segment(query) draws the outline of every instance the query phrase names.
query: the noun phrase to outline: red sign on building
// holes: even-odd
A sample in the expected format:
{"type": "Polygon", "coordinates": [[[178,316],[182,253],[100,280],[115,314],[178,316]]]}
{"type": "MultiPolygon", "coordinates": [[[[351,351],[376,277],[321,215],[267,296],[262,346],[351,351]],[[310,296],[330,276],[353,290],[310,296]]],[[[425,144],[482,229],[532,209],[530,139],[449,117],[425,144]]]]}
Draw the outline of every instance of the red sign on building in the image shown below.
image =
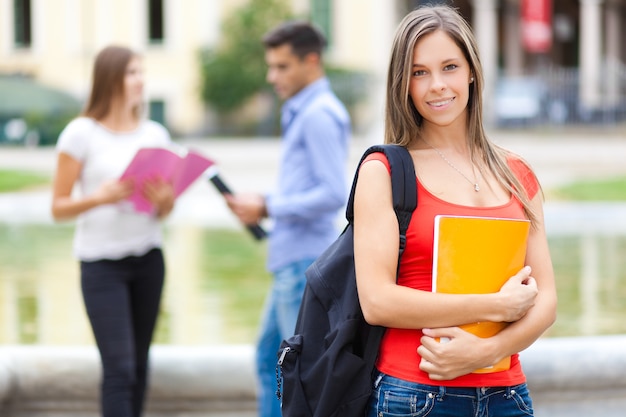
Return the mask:
{"type": "Polygon", "coordinates": [[[521,0],[521,7],[522,29],[522,39],[524,48],[529,52],[534,53],[544,53],[549,51],[552,45],[552,0],[521,0]]]}

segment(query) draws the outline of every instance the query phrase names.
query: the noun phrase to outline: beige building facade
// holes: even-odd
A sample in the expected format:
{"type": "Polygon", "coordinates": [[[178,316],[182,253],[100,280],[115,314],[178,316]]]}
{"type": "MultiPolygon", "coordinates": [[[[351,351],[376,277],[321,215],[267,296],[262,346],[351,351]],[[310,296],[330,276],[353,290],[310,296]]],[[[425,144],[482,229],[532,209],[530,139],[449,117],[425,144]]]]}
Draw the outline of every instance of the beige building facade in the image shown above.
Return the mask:
{"type": "MultiPolygon", "coordinates": [[[[200,135],[208,131],[210,110],[202,103],[199,90],[200,82],[199,50],[217,45],[221,37],[220,22],[236,8],[246,4],[248,0],[0,0],[0,74],[24,74],[43,84],[63,89],[83,101],[88,93],[93,58],[102,47],[114,43],[126,45],[140,52],[145,57],[147,102],[152,117],[165,123],[175,135],[187,136],[200,135]]],[[[591,106],[598,105],[603,96],[615,101],[622,94],[618,69],[623,67],[626,55],[622,41],[626,12],[625,2],[613,0],[552,0],[554,43],[552,52],[543,58],[552,64],[578,67],[580,75],[578,97],[591,106]]],[[[334,65],[365,72],[373,76],[369,90],[371,118],[382,117],[382,89],[393,33],[398,22],[406,12],[426,1],[409,0],[290,0],[295,15],[320,21],[330,40],[327,60],[334,65]]],[[[480,47],[487,82],[485,94],[489,99],[500,75],[522,73],[536,62],[521,47],[520,11],[523,0],[439,0],[459,8],[474,28],[480,47]]]]}
{"type": "MultiPolygon", "coordinates": [[[[207,110],[201,100],[199,91],[200,81],[199,50],[216,45],[220,40],[220,22],[237,7],[245,5],[246,0],[50,0],[0,0],[0,74],[19,74],[31,77],[39,83],[66,91],[84,102],[88,93],[93,60],[99,50],[108,44],[123,44],[140,52],[144,56],[146,73],[146,97],[152,116],[163,121],[175,134],[185,136],[201,134],[206,130],[207,110]],[[27,19],[27,28],[20,28],[20,19],[27,19]]],[[[376,50],[383,54],[391,41],[379,34],[390,34],[395,15],[390,12],[390,3],[373,0],[345,0],[329,2],[334,24],[334,40],[328,59],[339,65],[369,71],[382,60],[376,50]]],[[[308,16],[310,4],[309,0],[292,0],[293,11],[300,16],[308,16]]]]}
{"type": "Polygon", "coordinates": [[[17,43],[15,38],[16,12],[14,8],[19,2],[12,0],[0,0],[0,73],[18,73],[31,76],[40,83],[67,91],[82,101],[86,99],[90,83],[93,59],[99,50],[108,44],[122,44],[138,51],[145,57],[147,101],[165,110],[164,119],[174,130],[182,133],[191,132],[198,129],[202,122],[203,112],[198,93],[198,71],[197,50],[202,46],[214,44],[219,39],[219,22],[224,11],[221,2],[198,0],[163,0],[161,35],[156,28],[150,34],[149,1],[105,0],[31,0],[24,3],[30,3],[30,38],[25,45],[17,43]]]}

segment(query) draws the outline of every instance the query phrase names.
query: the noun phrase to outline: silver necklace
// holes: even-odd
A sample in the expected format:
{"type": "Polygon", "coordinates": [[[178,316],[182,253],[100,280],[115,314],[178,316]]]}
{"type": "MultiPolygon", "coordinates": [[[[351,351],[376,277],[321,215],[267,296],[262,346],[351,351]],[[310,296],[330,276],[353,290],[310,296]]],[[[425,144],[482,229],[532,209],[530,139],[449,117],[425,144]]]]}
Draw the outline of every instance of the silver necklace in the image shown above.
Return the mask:
{"type": "Polygon", "coordinates": [[[479,193],[480,189],[474,170],[474,165],[472,162],[472,172],[474,176],[474,182],[468,177],[450,161],[446,157],[440,150],[436,148],[423,138],[421,139],[430,147],[437,152],[442,159],[451,167],[455,170],[472,185],[475,191],[479,193]]]}

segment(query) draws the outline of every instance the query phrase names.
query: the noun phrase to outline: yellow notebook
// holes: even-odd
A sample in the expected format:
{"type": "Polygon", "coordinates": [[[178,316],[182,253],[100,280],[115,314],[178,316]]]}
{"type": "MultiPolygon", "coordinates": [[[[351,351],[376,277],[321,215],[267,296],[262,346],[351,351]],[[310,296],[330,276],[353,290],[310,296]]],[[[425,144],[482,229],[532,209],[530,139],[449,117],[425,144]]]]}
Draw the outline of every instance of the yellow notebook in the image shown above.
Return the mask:
{"type": "MultiPolygon", "coordinates": [[[[524,266],[530,222],[528,220],[478,217],[449,216],[439,215],[435,217],[432,292],[464,294],[481,294],[498,292],[504,283],[524,266]]],[[[491,337],[504,328],[508,323],[479,322],[462,325],[461,328],[480,337],[491,337]]],[[[486,373],[507,370],[510,366],[510,356],[490,367],[478,369],[473,373],[486,373]]]]}

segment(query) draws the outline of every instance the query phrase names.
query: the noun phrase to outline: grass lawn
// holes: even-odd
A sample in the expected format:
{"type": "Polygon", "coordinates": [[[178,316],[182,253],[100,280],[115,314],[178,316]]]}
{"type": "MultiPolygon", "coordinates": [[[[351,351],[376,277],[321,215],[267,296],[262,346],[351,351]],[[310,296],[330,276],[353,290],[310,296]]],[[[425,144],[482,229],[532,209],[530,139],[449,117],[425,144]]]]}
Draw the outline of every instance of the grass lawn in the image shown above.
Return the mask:
{"type": "MultiPolygon", "coordinates": [[[[626,177],[619,177],[605,179],[574,182],[560,187],[545,190],[546,194],[552,198],[559,200],[574,201],[626,201],[626,177]]],[[[0,192],[9,192],[23,190],[35,187],[48,185],[52,184],[50,178],[44,175],[27,171],[9,170],[0,169],[0,192]]]]}
{"type": "Polygon", "coordinates": [[[626,201],[626,177],[618,177],[599,180],[581,181],[569,184],[553,189],[547,190],[548,195],[560,200],[583,201],[626,201]]]}
{"type": "MultiPolygon", "coordinates": [[[[617,177],[598,180],[580,181],[545,190],[546,195],[555,200],[578,201],[626,201],[626,177],[617,177]]],[[[10,170],[0,169],[0,193],[18,191],[36,187],[47,186],[51,184],[50,178],[45,175],[28,171],[10,170]]]]}
{"type": "Polygon", "coordinates": [[[26,171],[0,169],[0,192],[10,192],[29,189],[30,188],[47,185],[50,185],[51,181],[49,177],[45,175],[26,171]]]}

